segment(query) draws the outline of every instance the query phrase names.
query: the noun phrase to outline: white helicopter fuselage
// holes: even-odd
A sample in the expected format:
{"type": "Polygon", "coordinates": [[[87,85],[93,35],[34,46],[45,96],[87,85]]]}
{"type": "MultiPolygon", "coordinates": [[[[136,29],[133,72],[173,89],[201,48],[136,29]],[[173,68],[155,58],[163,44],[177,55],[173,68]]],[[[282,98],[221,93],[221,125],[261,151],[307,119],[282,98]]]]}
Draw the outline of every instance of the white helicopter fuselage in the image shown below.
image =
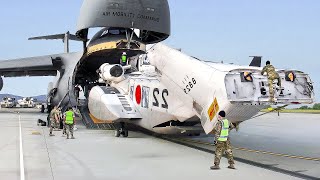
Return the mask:
{"type": "MultiPolygon", "coordinates": [[[[138,67],[139,71],[131,73],[124,74],[121,81],[107,83],[109,87],[104,87],[109,90],[101,90],[104,88],[98,86],[94,87],[90,92],[88,105],[91,115],[103,122],[111,122],[122,121],[135,124],[151,131],[163,134],[170,134],[205,131],[207,134],[212,131],[217,121],[218,112],[222,110],[226,111],[227,117],[231,122],[238,123],[251,118],[268,105],[270,105],[267,84],[267,77],[262,75],[260,67],[241,66],[201,61],[195,58],[186,55],[176,50],[159,43],[151,48],[147,54],[147,59],[140,57],[138,67]],[[244,72],[250,72],[250,77],[252,81],[243,81],[240,74],[244,72]],[[110,93],[110,87],[116,89],[110,93]]],[[[289,87],[282,90],[282,96],[278,98],[279,103],[289,103],[294,102],[305,103],[309,103],[313,101],[313,92],[305,93],[299,93],[300,84],[292,85],[292,82],[285,81],[285,72],[278,72],[283,80],[283,87],[289,87]]],[[[295,72],[297,80],[306,84],[310,82],[310,78],[304,74],[295,72]]],[[[301,86],[303,90],[307,87],[301,86]]]]}

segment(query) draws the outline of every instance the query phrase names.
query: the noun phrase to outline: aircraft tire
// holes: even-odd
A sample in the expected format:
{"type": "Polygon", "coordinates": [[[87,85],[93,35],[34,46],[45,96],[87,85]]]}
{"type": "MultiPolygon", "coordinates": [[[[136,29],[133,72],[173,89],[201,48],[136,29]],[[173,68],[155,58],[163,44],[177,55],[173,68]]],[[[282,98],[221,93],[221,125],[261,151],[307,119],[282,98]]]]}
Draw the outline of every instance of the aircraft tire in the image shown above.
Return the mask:
{"type": "Polygon", "coordinates": [[[47,127],[50,127],[50,115],[48,115],[47,118],[47,127]]]}
{"type": "Polygon", "coordinates": [[[122,133],[123,137],[128,137],[128,131],[129,130],[125,129],[123,131],[123,135],[122,133]]]}
{"type": "Polygon", "coordinates": [[[41,113],[44,113],[45,111],[45,107],[42,103],[41,108],[41,113]]]}
{"type": "Polygon", "coordinates": [[[120,137],[120,133],[121,134],[119,129],[116,129],[115,132],[115,137],[120,137]]]}
{"type": "Polygon", "coordinates": [[[53,106],[49,105],[47,107],[47,111],[50,115],[52,108],[52,107],[53,106]]]}

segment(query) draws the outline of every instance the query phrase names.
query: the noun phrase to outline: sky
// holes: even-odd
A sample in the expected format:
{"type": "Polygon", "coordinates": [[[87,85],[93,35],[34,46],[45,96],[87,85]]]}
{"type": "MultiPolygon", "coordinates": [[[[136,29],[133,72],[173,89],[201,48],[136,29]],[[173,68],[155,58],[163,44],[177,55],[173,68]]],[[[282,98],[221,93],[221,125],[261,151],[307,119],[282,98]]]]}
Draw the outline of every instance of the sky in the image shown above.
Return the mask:
{"type": "MultiPolygon", "coordinates": [[[[281,69],[298,69],[309,74],[315,86],[316,100],[320,102],[320,59],[319,55],[320,49],[320,0],[267,0],[223,0],[203,0],[199,1],[183,0],[169,0],[171,12],[171,35],[164,43],[172,47],[181,48],[183,52],[201,59],[210,61],[248,65],[252,59],[248,56],[256,55],[263,56],[263,61],[270,60],[272,64],[281,69]]],[[[64,0],[40,0],[24,1],[13,0],[2,2],[0,14],[0,40],[0,60],[52,54],[64,52],[62,41],[27,41],[28,37],[51,34],[63,33],[69,30],[73,34],[76,30],[76,24],[82,2],[81,0],[68,1],[64,0]]],[[[53,77],[29,77],[27,78],[5,78],[2,93],[9,93],[26,96],[46,94],[48,82],[52,81],[53,77]]],[[[71,43],[71,51],[81,51],[81,43],[71,43]]]]}

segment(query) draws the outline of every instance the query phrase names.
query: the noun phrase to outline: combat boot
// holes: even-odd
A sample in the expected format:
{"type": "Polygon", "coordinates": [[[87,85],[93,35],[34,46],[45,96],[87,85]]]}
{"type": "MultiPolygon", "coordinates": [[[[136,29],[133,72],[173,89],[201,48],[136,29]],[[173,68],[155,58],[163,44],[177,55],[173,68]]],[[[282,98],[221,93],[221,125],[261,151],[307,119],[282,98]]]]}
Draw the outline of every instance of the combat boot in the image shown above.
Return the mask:
{"type": "Polygon", "coordinates": [[[227,167],[230,169],[236,169],[234,166],[234,164],[231,164],[227,167]]]}
{"type": "Polygon", "coordinates": [[[213,165],[215,166],[211,166],[210,169],[213,170],[219,170],[220,169],[219,165],[213,165]]]}

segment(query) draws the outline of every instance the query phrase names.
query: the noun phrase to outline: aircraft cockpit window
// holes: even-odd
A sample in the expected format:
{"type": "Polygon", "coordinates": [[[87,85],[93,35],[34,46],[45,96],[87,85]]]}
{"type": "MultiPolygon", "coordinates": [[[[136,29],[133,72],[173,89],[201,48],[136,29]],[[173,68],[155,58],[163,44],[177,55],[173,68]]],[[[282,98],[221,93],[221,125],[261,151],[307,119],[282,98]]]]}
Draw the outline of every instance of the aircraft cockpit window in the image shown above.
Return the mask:
{"type": "Polygon", "coordinates": [[[109,30],[109,34],[114,35],[126,34],[125,33],[127,32],[123,29],[109,29],[108,32],[109,30]]]}
{"type": "Polygon", "coordinates": [[[103,30],[92,38],[92,42],[93,41],[97,39],[103,38],[109,35],[125,35],[126,33],[127,32],[123,29],[106,29],[106,28],[103,30]]]}
{"type": "Polygon", "coordinates": [[[114,30],[109,30],[109,34],[115,35],[119,35],[120,33],[121,32],[117,29],[112,29],[114,30]]]}
{"type": "Polygon", "coordinates": [[[101,35],[100,37],[102,37],[108,34],[108,30],[105,30],[101,35]]]}

